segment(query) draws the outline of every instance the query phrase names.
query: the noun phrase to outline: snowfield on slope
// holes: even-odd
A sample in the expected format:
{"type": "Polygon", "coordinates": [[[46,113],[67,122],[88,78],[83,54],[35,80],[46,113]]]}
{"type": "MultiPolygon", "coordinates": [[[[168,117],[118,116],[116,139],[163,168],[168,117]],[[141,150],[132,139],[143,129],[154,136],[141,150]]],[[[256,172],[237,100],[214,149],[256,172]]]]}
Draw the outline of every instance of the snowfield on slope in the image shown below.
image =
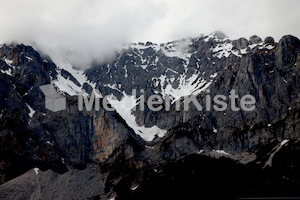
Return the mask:
{"type": "Polygon", "coordinates": [[[109,103],[113,106],[120,115],[126,122],[128,126],[132,128],[136,134],[140,136],[146,141],[151,141],[155,138],[156,134],[159,137],[164,137],[167,131],[159,128],[156,125],[152,127],[139,126],[135,121],[136,117],[132,114],[132,112],[134,108],[137,104],[137,99],[133,96],[131,96],[127,95],[124,91],[123,96],[123,97],[120,101],[111,95],[109,99],[108,98],[109,103]]]}

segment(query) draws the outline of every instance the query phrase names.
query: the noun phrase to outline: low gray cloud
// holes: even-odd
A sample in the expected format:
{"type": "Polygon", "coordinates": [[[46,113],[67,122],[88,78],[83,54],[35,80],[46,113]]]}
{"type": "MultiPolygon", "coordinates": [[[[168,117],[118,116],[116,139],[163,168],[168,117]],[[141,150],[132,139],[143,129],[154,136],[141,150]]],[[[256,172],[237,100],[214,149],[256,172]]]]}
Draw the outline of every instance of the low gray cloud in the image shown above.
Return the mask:
{"type": "Polygon", "coordinates": [[[172,40],[192,36],[197,36],[201,33],[207,34],[215,30],[221,30],[230,37],[234,39],[241,37],[249,37],[254,34],[264,37],[271,35],[277,40],[286,34],[300,35],[299,16],[300,1],[296,0],[263,0],[188,0],[184,1],[176,0],[76,0],[1,0],[0,25],[0,42],[5,44],[15,40],[20,43],[31,44],[36,43],[41,50],[55,58],[63,57],[78,66],[83,67],[90,65],[92,61],[100,62],[112,54],[114,50],[123,44],[140,41],[166,42],[172,40]]]}

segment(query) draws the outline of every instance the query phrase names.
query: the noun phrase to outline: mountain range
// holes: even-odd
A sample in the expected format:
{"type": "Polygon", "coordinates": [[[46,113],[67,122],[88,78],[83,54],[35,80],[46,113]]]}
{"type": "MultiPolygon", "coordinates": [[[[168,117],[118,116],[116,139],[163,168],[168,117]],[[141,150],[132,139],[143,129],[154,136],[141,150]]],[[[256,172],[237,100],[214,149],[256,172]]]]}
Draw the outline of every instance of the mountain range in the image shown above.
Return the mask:
{"type": "Polygon", "coordinates": [[[104,63],[95,63],[85,69],[75,66],[63,59],[52,60],[49,56],[32,47],[21,44],[3,44],[0,49],[0,199],[174,199],[193,198],[196,194],[200,197],[226,197],[234,199],[240,197],[275,196],[299,196],[300,176],[299,170],[300,138],[300,39],[290,35],[284,36],[277,42],[270,36],[263,40],[257,36],[232,40],[223,33],[218,31],[211,34],[159,44],[151,43],[132,43],[116,49],[115,56],[104,63]],[[222,112],[204,110],[199,112],[192,103],[187,110],[181,109],[177,111],[174,106],[176,101],[183,103],[185,96],[195,95],[202,106],[206,104],[207,88],[211,97],[219,94],[228,95],[233,88],[238,96],[251,95],[256,99],[256,110],[249,112],[241,110],[233,112],[229,107],[222,112]],[[116,99],[109,98],[109,102],[116,111],[106,111],[101,103],[99,111],[78,111],[78,95],[83,88],[88,95],[97,90],[100,97],[116,95],[116,99]],[[58,92],[66,97],[66,110],[53,112],[45,108],[45,97],[39,86],[52,84],[58,92]],[[161,96],[164,102],[168,95],[171,99],[170,110],[151,111],[149,108],[132,110],[134,105],[141,106],[139,97],[142,93],[147,98],[155,94],[161,96]],[[137,90],[137,96],[132,95],[132,90],[137,90]]]}

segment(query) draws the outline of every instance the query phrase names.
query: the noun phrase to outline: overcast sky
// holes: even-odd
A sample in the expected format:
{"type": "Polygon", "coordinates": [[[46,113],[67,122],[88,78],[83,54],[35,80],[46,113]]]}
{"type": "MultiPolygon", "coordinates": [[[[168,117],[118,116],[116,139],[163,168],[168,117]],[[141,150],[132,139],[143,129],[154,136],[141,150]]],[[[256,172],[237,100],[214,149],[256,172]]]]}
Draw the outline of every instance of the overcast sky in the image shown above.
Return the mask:
{"type": "Polygon", "coordinates": [[[220,30],[232,39],[243,37],[247,38],[255,34],[263,38],[270,35],[278,41],[283,35],[290,34],[300,37],[300,0],[174,0],[0,0],[0,43],[8,43],[12,41],[28,44],[37,43],[40,48],[53,57],[62,55],[67,56],[69,60],[80,65],[87,65],[94,59],[100,61],[120,45],[125,43],[143,41],[149,41],[160,43],[191,36],[192,37],[220,30]]]}

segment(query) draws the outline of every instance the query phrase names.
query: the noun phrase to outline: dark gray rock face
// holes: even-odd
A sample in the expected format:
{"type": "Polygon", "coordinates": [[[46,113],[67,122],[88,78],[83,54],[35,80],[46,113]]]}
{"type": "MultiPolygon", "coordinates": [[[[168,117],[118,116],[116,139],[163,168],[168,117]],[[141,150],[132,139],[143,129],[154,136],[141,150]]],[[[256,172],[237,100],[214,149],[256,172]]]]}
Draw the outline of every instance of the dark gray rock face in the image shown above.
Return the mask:
{"type": "Polygon", "coordinates": [[[98,165],[88,165],[86,169],[82,170],[71,169],[67,172],[62,175],[56,173],[50,170],[42,171],[36,168],[28,171],[21,176],[8,182],[4,184],[0,187],[0,199],[49,199],[86,199],[90,198],[95,197],[100,194],[104,194],[104,187],[105,175],[101,174],[100,170],[98,165]]]}
{"type": "Polygon", "coordinates": [[[275,39],[273,38],[269,36],[270,37],[266,37],[264,41],[264,44],[272,44],[276,41],[273,40],[275,39]]]}
{"type": "Polygon", "coordinates": [[[240,50],[243,49],[247,48],[249,44],[248,40],[245,38],[241,38],[237,40],[234,40],[232,43],[234,47],[234,49],[240,50]]]}
{"type": "Polygon", "coordinates": [[[254,35],[250,37],[249,40],[249,41],[251,45],[260,43],[261,41],[262,43],[262,39],[256,35],[254,35]]]}
{"type": "MultiPolygon", "coordinates": [[[[208,156],[225,155],[242,163],[259,162],[265,164],[272,152],[280,152],[280,141],[298,141],[300,132],[299,114],[300,74],[300,40],[293,36],[285,36],[277,43],[270,36],[263,41],[257,35],[248,39],[229,40],[223,33],[217,32],[210,35],[180,40],[158,45],[150,42],[129,45],[118,51],[115,57],[105,64],[96,64],[84,72],[89,82],[82,83],[70,72],[55,65],[49,58],[45,58],[32,48],[22,45],[3,45],[0,50],[0,183],[4,183],[34,167],[38,167],[43,170],[51,169],[59,173],[65,173],[69,166],[80,169],[89,168],[89,163],[99,163],[103,180],[97,179],[95,184],[99,183],[99,190],[91,196],[84,197],[111,198],[117,196],[116,190],[120,192],[120,187],[133,188],[143,182],[144,175],[159,169],[165,165],[185,158],[190,155],[205,152],[208,156]],[[239,108],[242,95],[252,94],[256,100],[256,110],[249,112],[241,110],[233,112],[230,108],[231,104],[227,98],[228,107],[222,112],[204,110],[199,112],[194,105],[190,103],[188,111],[176,111],[173,103],[169,112],[163,110],[155,112],[148,109],[133,112],[137,125],[148,127],[156,126],[167,131],[165,137],[158,137],[149,142],[143,140],[130,126],[126,118],[122,118],[118,112],[105,111],[101,104],[99,111],[78,111],[78,103],[77,96],[66,95],[68,109],[55,113],[46,110],[44,104],[44,96],[38,87],[56,80],[59,75],[91,93],[94,85],[103,95],[114,94],[120,99],[125,95],[131,95],[132,90],[136,88],[138,96],[143,88],[146,98],[153,94],[158,94],[163,98],[169,93],[174,99],[193,94],[197,95],[197,99],[203,107],[206,103],[207,92],[203,88],[210,89],[209,95],[213,97],[218,94],[228,95],[233,88],[239,97],[236,102],[239,108]],[[269,149],[262,153],[261,149],[269,149]],[[273,148],[266,148],[269,144],[273,148]]],[[[44,180],[61,175],[55,175],[47,171],[44,180]]],[[[53,195],[47,191],[42,191],[47,197],[53,195]]],[[[35,194],[34,187],[29,190],[35,194]]],[[[3,188],[9,187],[9,181],[3,188]]],[[[293,142],[286,143],[292,146],[293,142]]]]}
{"type": "MultiPolygon", "coordinates": [[[[102,107],[99,111],[85,112],[78,112],[77,97],[73,97],[67,96],[67,110],[54,113],[45,109],[45,98],[38,86],[48,84],[56,77],[56,66],[51,61],[41,57],[36,51],[29,47],[23,45],[3,46],[0,50],[0,56],[4,59],[0,61],[1,66],[0,81],[0,106],[1,110],[0,125],[0,131],[1,135],[0,144],[1,166],[6,169],[1,172],[1,183],[10,179],[20,174],[33,167],[39,167],[44,170],[50,168],[60,173],[67,171],[65,162],[75,167],[82,168],[89,162],[93,162],[97,163],[105,161],[119,145],[123,144],[131,133],[127,126],[117,113],[113,112],[106,112],[102,107]],[[24,165],[23,169],[19,164],[24,165]]],[[[75,80],[69,72],[63,72],[71,80],[75,80]]]]}
{"type": "MultiPolygon", "coordinates": [[[[300,48],[298,39],[291,36],[285,36],[280,41],[272,50],[264,49],[253,54],[248,54],[244,56],[228,68],[221,69],[217,78],[210,86],[211,91],[209,95],[214,96],[218,94],[228,95],[231,89],[235,89],[240,97],[247,94],[253,95],[256,100],[256,109],[252,112],[239,111],[235,112],[228,108],[223,112],[205,111],[200,112],[192,105],[188,112],[178,112],[160,113],[157,117],[155,123],[162,127],[167,125],[169,130],[167,139],[164,141],[173,148],[166,148],[168,158],[170,158],[170,152],[174,158],[184,156],[190,152],[196,152],[201,149],[222,149],[233,154],[249,150],[253,147],[265,142],[276,139],[280,141],[289,138],[299,138],[299,124],[297,119],[299,104],[299,58],[299,52],[300,48]],[[289,54],[288,58],[284,56],[289,54]]],[[[205,105],[205,94],[199,96],[200,105],[205,105]]]]}

